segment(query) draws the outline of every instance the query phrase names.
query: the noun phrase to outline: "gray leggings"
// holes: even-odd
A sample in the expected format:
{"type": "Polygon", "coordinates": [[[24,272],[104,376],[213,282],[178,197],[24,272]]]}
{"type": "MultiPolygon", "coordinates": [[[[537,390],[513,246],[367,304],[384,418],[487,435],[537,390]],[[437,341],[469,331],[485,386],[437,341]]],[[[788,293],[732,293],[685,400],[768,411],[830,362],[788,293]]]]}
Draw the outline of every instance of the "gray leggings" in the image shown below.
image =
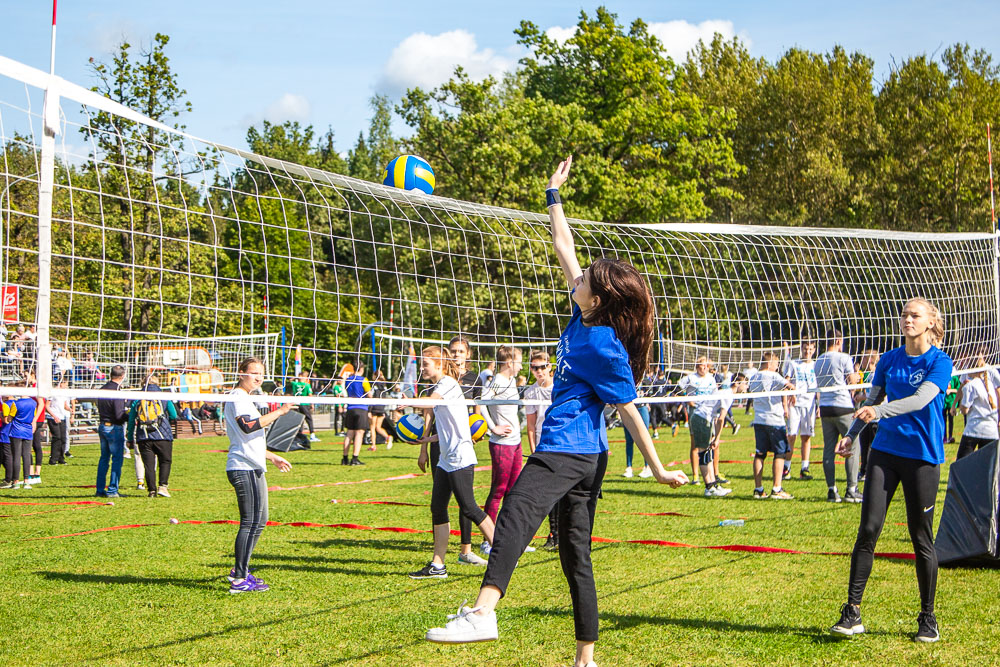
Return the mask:
{"type": "Polygon", "coordinates": [[[240,524],[235,543],[235,557],[234,578],[243,580],[249,573],[249,562],[251,555],[268,520],[268,503],[266,477],[263,471],[232,470],[227,472],[227,477],[235,489],[240,516],[240,524]]]}
{"type": "MultiPolygon", "coordinates": [[[[847,414],[842,416],[830,417],[821,417],[824,444],[823,455],[823,468],[826,482],[829,487],[836,487],[836,447],[838,442],[848,431],[853,421],[853,414],[847,414]]],[[[857,486],[859,469],[860,449],[859,438],[855,438],[852,445],[852,455],[846,458],[845,463],[848,489],[857,486]]]]}

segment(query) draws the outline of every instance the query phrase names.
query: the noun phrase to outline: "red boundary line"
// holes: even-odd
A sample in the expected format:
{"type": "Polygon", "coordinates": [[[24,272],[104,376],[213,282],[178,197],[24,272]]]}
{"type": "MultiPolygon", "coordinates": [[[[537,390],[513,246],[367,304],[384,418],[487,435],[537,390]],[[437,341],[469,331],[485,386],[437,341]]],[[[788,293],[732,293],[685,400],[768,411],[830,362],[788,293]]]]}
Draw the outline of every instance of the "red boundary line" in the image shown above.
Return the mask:
{"type": "MultiPolygon", "coordinates": [[[[621,543],[668,547],[717,550],[739,552],[781,554],[847,556],[847,552],[815,552],[750,545],[714,545],[704,546],[661,540],[619,540],[594,536],[591,542],[600,543],[621,543]]],[[[327,524],[308,522],[280,522],[268,521],[267,526],[271,527],[288,526],[295,527],[328,528],[377,531],[412,534],[427,534],[433,531],[401,527],[377,527],[351,523],[327,524]]],[[[155,526],[163,524],[127,524],[62,535],[24,539],[31,540],[53,539],[135,528],[155,526]]],[[[194,525],[208,524],[239,525],[239,520],[218,520],[208,521],[186,520],[178,523],[194,525]]],[[[916,555],[909,553],[900,553],[882,552],[874,555],[883,558],[914,560],[916,555]]],[[[459,535],[461,531],[451,530],[452,535],[459,535]]]]}

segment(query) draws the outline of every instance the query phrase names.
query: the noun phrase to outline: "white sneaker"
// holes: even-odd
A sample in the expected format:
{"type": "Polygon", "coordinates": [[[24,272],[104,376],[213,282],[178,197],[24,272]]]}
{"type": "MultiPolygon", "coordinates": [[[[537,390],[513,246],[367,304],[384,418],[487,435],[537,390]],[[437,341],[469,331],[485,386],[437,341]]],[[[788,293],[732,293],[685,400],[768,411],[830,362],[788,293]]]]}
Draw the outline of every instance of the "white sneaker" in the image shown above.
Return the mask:
{"type": "Polygon", "coordinates": [[[464,564],[480,566],[486,566],[488,561],[471,552],[460,554],[457,559],[460,564],[464,564]]]}
{"type": "Polygon", "coordinates": [[[627,478],[632,478],[633,476],[633,472],[631,467],[627,467],[622,475],[622,477],[627,478]]]}
{"type": "Polygon", "coordinates": [[[311,434],[309,440],[312,442],[320,442],[320,440],[315,434],[311,434]]]}
{"type": "Polygon", "coordinates": [[[495,610],[485,615],[476,614],[475,610],[463,605],[456,614],[448,614],[448,621],[443,628],[433,628],[427,631],[425,639],[432,642],[445,643],[464,643],[490,641],[498,639],[498,631],[495,610]]]}
{"type": "Polygon", "coordinates": [[[489,542],[483,541],[480,546],[480,550],[482,554],[488,557],[491,551],[491,546],[489,542]]]}
{"type": "Polygon", "coordinates": [[[530,545],[529,545],[527,546],[526,546],[523,553],[528,553],[535,552],[536,548],[530,545]]]}
{"type": "Polygon", "coordinates": [[[646,479],[653,477],[652,469],[646,465],[639,474],[639,478],[646,479]]]}
{"type": "Polygon", "coordinates": [[[123,456],[123,458],[127,459],[131,459],[132,457],[130,450],[126,447],[123,456]]]}
{"type": "Polygon", "coordinates": [[[725,488],[719,485],[715,485],[705,490],[704,495],[706,497],[723,497],[732,493],[732,489],[725,488]]]}
{"type": "Polygon", "coordinates": [[[168,487],[164,485],[158,486],[158,487],[156,492],[158,496],[163,497],[170,498],[171,496],[168,490],[168,487]]]}

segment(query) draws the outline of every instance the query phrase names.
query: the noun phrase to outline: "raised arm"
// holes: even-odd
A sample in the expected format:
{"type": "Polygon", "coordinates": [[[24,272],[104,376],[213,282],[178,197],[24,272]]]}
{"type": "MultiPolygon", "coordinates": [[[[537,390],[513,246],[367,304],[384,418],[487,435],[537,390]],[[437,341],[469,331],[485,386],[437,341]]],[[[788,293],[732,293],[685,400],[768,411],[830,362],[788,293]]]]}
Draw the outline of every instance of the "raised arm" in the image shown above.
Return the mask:
{"type": "Polygon", "coordinates": [[[572,156],[568,156],[565,160],[561,162],[551,177],[546,192],[547,206],[551,223],[551,230],[554,248],[570,289],[574,289],[577,279],[583,274],[575,253],[575,245],[571,231],[565,217],[558,191],[559,187],[567,180],[572,162],[572,156]]]}

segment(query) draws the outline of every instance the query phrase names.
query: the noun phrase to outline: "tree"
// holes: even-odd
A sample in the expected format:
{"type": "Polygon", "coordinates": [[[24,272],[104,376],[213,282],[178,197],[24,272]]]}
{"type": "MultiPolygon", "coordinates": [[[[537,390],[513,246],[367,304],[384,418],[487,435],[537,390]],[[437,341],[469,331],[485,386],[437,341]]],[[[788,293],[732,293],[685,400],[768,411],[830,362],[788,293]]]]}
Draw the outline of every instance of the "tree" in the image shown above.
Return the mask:
{"type": "Polygon", "coordinates": [[[361,132],[355,147],[348,155],[348,172],[351,176],[371,181],[381,181],[381,175],[388,162],[398,155],[400,150],[400,141],[393,136],[391,127],[392,117],[392,107],[387,97],[383,95],[374,95],[369,102],[373,112],[370,122],[367,139],[361,132]]]}
{"type": "Polygon", "coordinates": [[[577,156],[574,178],[567,188],[567,209],[574,215],[610,221],[646,222],[707,217],[706,196],[729,196],[718,184],[738,170],[729,140],[724,134],[729,120],[709,109],[680,85],[685,72],[675,66],[641,20],[634,22],[627,32],[611,13],[601,7],[593,20],[582,12],[576,34],[565,43],[557,43],[531,22],[523,22],[517,32],[519,43],[531,49],[520,71],[501,80],[471,81],[460,68],[453,79],[430,93],[411,89],[398,110],[415,132],[407,146],[429,160],[439,174],[442,194],[498,205],[538,209],[544,181],[557,159],[571,152],[577,156]]]}

